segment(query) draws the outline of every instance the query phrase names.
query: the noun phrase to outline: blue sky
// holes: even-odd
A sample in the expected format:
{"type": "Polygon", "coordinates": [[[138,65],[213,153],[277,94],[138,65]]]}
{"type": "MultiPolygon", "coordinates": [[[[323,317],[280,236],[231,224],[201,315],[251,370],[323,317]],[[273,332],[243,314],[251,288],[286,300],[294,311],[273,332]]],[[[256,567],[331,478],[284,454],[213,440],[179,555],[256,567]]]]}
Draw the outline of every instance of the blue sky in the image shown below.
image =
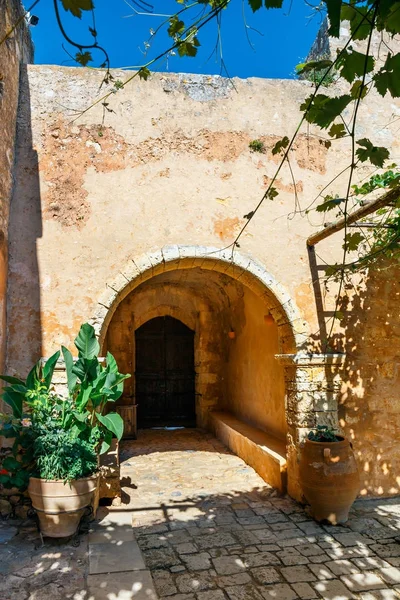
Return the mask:
{"type": "MultiPolygon", "coordinates": [[[[313,16],[310,7],[302,0],[287,0],[283,9],[277,10],[262,9],[253,14],[245,0],[245,12],[247,24],[262,32],[263,36],[251,30],[247,29],[254,51],[247,39],[242,13],[243,7],[242,0],[234,0],[223,13],[221,28],[224,60],[230,76],[244,77],[289,78],[293,77],[295,65],[305,58],[321,23],[320,15],[313,16]]],[[[165,33],[156,36],[145,58],[144,51],[144,42],[149,39],[151,29],[155,29],[164,19],[156,16],[136,15],[124,0],[95,0],[96,27],[99,41],[108,51],[112,67],[126,67],[139,65],[167,48],[171,41],[165,33]]],[[[62,47],[63,43],[72,54],[76,52],[65,43],[57,26],[51,0],[41,0],[32,12],[39,17],[39,24],[32,31],[35,47],[35,62],[39,64],[52,64],[75,66],[62,47]]],[[[199,35],[201,47],[196,58],[180,58],[176,56],[158,63],[152,70],[162,71],[219,74],[221,70],[220,61],[213,57],[209,58],[217,38],[215,23],[206,25],[199,35]]],[[[81,43],[91,43],[93,39],[87,28],[92,25],[91,13],[84,13],[82,20],[72,17],[61,8],[61,15],[67,31],[71,38],[81,43]]],[[[155,13],[174,14],[178,5],[175,0],[146,0],[153,3],[155,13]]],[[[93,53],[95,64],[99,66],[103,59],[100,53],[93,53]]]]}

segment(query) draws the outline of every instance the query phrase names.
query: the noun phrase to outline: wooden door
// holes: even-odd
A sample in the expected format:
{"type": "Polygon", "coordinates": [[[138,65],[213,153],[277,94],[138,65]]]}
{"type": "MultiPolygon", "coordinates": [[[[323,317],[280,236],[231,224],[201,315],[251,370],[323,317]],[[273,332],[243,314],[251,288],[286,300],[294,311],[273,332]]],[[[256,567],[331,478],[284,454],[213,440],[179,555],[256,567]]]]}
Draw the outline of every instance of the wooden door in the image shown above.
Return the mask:
{"type": "Polygon", "coordinates": [[[135,380],[136,386],[135,396],[137,405],[138,421],[138,427],[173,426],[195,426],[195,383],[194,360],[194,332],[178,320],[171,317],[158,317],[149,321],[135,331],[136,364],[135,380]]]}

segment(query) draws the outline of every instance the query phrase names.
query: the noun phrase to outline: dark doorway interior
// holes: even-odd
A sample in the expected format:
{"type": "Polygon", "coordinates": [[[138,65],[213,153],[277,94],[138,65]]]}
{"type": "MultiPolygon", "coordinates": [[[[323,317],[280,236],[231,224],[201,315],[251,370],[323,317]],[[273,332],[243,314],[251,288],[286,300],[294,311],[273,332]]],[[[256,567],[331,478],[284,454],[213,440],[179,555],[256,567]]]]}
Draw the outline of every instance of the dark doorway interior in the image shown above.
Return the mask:
{"type": "Polygon", "coordinates": [[[151,319],[135,331],[136,363],[135,379],[138,427],[143,428],[162,426],[183,426],[192,427],[196,425],[195,406],[194,336],[194,332],[178,320],[171,317],[166,316],[151,319]]]}

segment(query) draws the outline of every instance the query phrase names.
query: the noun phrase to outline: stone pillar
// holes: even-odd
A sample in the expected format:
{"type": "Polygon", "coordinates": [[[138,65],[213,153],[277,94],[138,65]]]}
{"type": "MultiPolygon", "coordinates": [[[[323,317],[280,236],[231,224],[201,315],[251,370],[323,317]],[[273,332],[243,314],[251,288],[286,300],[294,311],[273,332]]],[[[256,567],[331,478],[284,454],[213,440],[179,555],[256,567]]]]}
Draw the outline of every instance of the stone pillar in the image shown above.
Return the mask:
{"type": "Polygon", "coordinates": [[[318,425],[328,425],[339,431],[338,412],[338,401],[341,381],[340,368],[345,355],[341,354],[286,354],[276,356],[277,360],[283,365],[285,374],[286,394],[285,405],[288,428],[287,437],[287,455],[288,489],[289,495],[298,501],[302,501],[302,492],[299,482],[299,460],[301,444],[305,439],[310,430],[318,425]]]}

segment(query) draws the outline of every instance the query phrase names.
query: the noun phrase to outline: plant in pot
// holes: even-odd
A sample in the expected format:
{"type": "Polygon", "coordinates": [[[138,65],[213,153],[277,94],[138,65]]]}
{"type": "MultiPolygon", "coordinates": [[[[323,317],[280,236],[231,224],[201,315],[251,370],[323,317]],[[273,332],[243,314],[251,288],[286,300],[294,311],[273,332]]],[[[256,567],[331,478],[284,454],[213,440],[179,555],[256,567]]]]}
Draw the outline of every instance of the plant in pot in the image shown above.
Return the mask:
{"type": "Polygon", "coordinates": [[[348,513],[359,491],[360,485],[358,470],[351,444],[346,438],[337,434],[334,429],[320,424],[316,429],[310,431],[301,449],[299,472],[300,472],[300,483],[305,497],[311,507],[311,515],[318,521],[327,521],[334,525],[344,523],[348,520],[348,513]]]}
{"type": "Polygon", "coordinates": [[[14,463],[7,465],[24,474],[20,482],[20,490],[28,485],[28,491],[39,518],[42,534],[53,537],[66,537],[75,533],[84,510],[90,503],[98,481],[98,456],[109,449],[114,435],[119,441],[123,433],[123,421],[116,412],[106,412],[109,403],[114,402],[121,396],[123,389],[123,380],[130,376],[119,373],[114,357],[108,352],[104,366],[98,359],[100,348],[93,328],[88,324],[83,324],[75,341],[79,359],[75,361],[67,348],[61,347],[66,367],[68,386],[68,398],[63,398],[51,391],[52,376],[61,352],[56,353],[43,364],[40,360],[30,372],[26,381],[4,376],[0,377],[9,384],[3,391],[3,400],[12,407],[12,415],[3,415],[2,435],[15,438],[12,450],[14,463]]]}

